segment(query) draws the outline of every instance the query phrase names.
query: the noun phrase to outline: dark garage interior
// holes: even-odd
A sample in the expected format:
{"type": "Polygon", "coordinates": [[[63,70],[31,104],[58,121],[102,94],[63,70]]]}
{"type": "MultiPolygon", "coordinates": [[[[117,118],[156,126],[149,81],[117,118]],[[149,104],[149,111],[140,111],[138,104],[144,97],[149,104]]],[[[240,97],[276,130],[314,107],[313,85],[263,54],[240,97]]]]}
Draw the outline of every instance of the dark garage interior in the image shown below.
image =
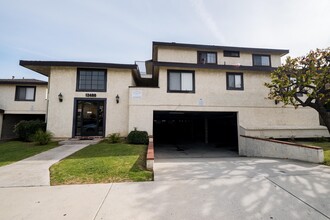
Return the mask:
{"type": "Polygon", "coordinates": [[[154,111],[154,119],[153,130],[155,147],[162,145],[180,145],[199,144],[202,146],[211,145],[217,148],[229,149],[234,151],[238,151],[237,115],[237,112],[201,112],[179,111],[154,111]]]}
{"type": "Polygon", "coordinates": [[[16,136],[14,132],[13,133],[14,127],[18,122],[19,122],[23,120],[38,120],[45,121],[45,114],[4,114],[3,118],[3,122],[2,129],[1,139],[11,139],[16,138],[16,136]]]}

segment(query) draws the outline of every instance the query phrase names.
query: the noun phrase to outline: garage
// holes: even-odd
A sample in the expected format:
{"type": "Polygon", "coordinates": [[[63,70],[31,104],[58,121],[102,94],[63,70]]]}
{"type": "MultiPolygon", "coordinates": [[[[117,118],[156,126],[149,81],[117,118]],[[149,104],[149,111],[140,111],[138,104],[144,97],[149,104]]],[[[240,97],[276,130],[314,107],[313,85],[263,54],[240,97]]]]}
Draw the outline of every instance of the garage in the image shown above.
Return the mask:
{"type": "MultiPolygon", "coordinates": [[[[232,152],[236,155],[238,150],[237,113],[235,112],[205,112],[183,111],[154,111],[153,116],[153,129],[156,157],[157,155],[157,151],[167,156],[170,154],[175,155],[185,155],[190,154],[190,156],[208,156],[214,156],[218,153],[225,156],[224,152],[232,152]]],[[[228,155],[233,155],[232,153],[228,155]]]]}

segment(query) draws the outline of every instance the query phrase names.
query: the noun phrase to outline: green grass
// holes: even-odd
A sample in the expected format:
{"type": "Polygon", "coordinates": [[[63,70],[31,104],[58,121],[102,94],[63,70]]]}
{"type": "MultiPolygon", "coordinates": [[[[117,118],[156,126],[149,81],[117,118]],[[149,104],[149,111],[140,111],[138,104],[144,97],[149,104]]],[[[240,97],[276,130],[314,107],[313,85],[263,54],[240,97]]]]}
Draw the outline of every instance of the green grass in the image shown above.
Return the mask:
{"type": "Polygon", "coordinates": [[[330,142],[328,141],[323,141],[317,142],[319,141],[315,141],[313,142],[300,142],[298,143],[309,145],[322,147],[324,151],[324,164],[330,166],[330,142]]]}
{"type": "Polygon", "coordinates": [[[89,146],[64,159],[50,168],[51,185],[70,184],[99,183],[141,181],[145,181],[152,180],[152,172],[145,169],[145,159],[147,147],[144,145],[132,145],[120,143],[118,144],[109,144],[105,142],[89,146]]]}
{"type": "Polygon", "coordinates": [[[6,141],[8,142],[4,142],[0,143],[0,166],[2,166],[7,165],[26,158],[48,150],[58,146],[58,142],[52,142],[46,145],[34,145],[36,144],[30,142],[12,141],[6,141]]]}

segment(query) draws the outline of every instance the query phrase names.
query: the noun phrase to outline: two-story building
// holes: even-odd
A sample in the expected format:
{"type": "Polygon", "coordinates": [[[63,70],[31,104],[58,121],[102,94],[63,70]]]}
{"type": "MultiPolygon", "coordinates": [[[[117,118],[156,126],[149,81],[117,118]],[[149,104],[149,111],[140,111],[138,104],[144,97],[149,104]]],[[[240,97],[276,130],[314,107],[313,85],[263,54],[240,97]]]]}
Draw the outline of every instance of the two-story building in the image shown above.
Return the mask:
{"type": "Polygon", "coordinates": [[[280,138],[329,136],[328,131],[324,126],[320,126],[318,114],[315,110],[308,108],[301,108],[295,109],[289,106],[285,107],[267,99],[268,90],[263,84],[270,81],[270,72],[281,64],[281,57],[288,53],[289,50],[234,47],[158,42],[153,42],[152,60],[146,61],[146,74],[141,74],[137,65],[104,63],[45,61],[20,61],[20,65],[49,77],[48,96],[47,128],[57,137],[104,136],[111,133],[119,133],[125,137],[134,128],[147,131],[150,135],[154,135],[155,142],[170,142],[183,141],[188,142],[223,143],[237,146],[239,134],[251,136],[280,138]]]}
{"type": "Polygon", "coordinates": [[[39,80],[33,79],[0,79],[0,139],[10,139],[15,137],[15,134],[13,133],[14,125],[23,120],[34,120],[36,119],[45,120],[46,111],[47,107],[47,82],[39,80]]]}

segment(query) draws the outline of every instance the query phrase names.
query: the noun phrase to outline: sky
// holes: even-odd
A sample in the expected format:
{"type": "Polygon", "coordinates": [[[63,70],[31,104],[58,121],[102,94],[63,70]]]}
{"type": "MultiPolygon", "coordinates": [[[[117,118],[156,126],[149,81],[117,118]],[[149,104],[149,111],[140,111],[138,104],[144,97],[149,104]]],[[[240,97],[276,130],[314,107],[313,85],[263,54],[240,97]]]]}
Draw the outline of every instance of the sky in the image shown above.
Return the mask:
{"type": "Polygon", "coordinates": [[[0,0],[0,78],[32,78],[46,80],[48,78],[18,65],[21,60],[102,62],[132,64],[136,61],[142,61],[151,59],[152,41],[157,41],[211,45],[284,49],[289,49],[292,57],[305,55],[309,50],[317,48],[325,48],[330,46],[330,0],[193,0],[97,0],[0,0]]]}

